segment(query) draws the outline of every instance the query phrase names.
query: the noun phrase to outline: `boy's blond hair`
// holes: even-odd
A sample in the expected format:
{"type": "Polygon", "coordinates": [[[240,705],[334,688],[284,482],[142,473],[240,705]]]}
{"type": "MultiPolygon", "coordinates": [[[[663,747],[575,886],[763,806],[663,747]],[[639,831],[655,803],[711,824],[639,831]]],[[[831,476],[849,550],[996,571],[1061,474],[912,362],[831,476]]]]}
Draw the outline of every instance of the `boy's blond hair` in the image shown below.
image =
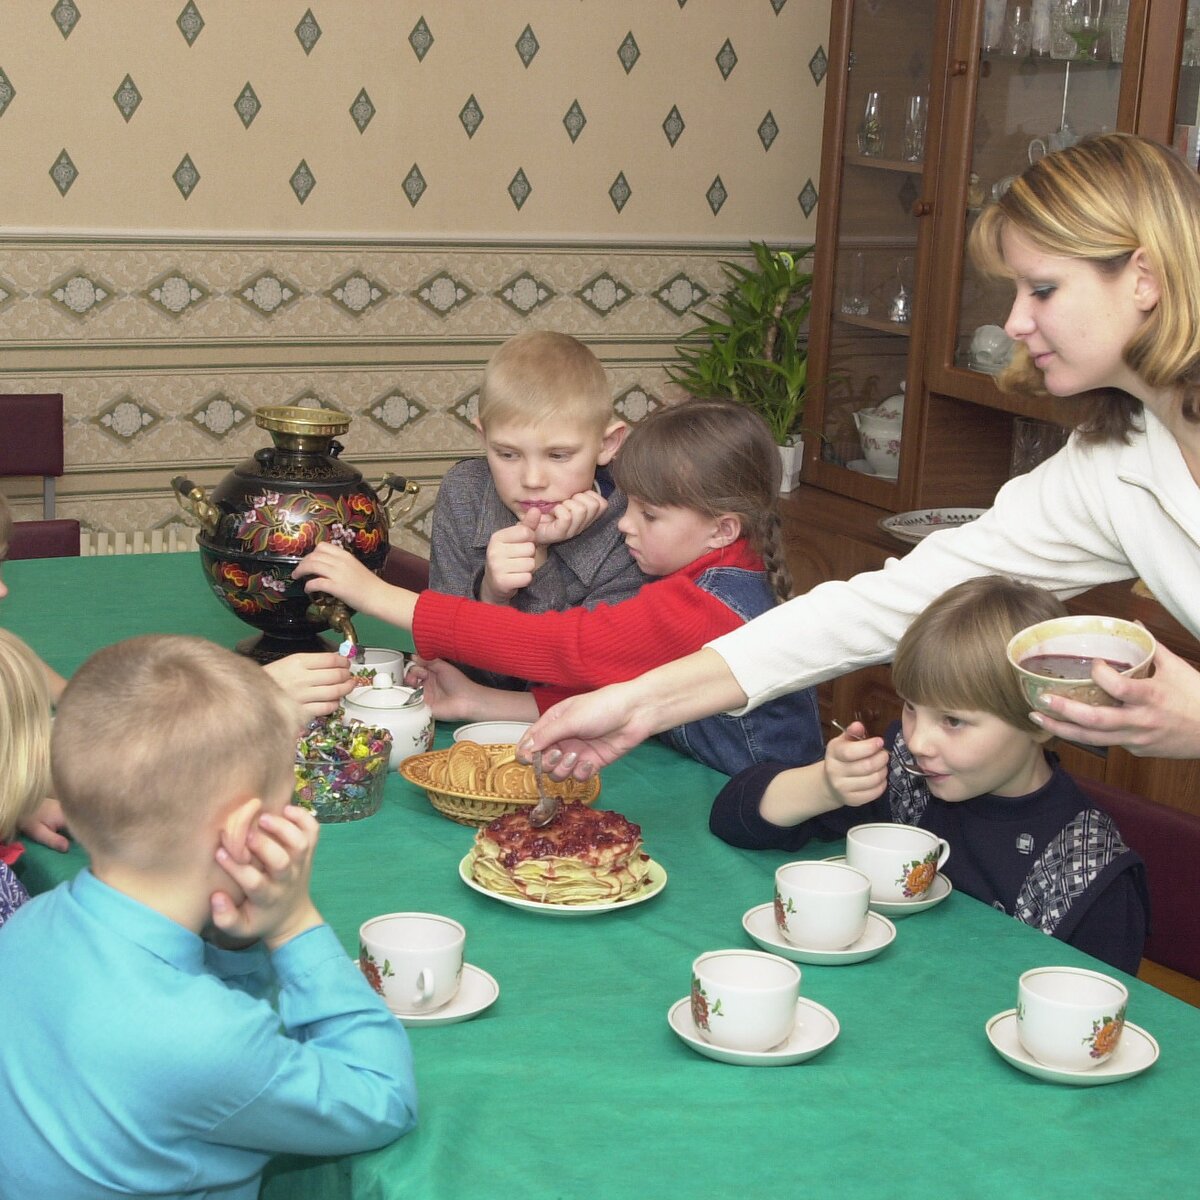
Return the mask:
{"type": "Polygon", "coordinates": [[[945,709],[992,713],[1020,731],[1032,734],[1044,732],[1029,719],[1030,706],[1006,657],[1007,644],[1015,634],[1031,625],[1066,615],[1065,607],[1052,592],[996,574],[970,579],[946,591],[918,615],[898,643],[892,666],[892,684],[899,695],[911,703],[945,709]]]}
{"type": "Polygon", "coordinates": [[[73,676],[58,706],[51,742],[52,777],[69,826],[90,853],[150,867],[162,855],[177,860],[180,843],[193,839],[218,810],[237,797],[267,797],[285,785],[292,768],[300,719],[297,707],[257,664],[200,638],[174,635],[147,635],[118,643],[94,653],[73,676]]]}
{"type": "Polygon", "coordinates": [[[0,564],[7,559],[12,533],[13,518],[8,503],[4,495],[0,493],[0,564]]]}
{"type": "Polygon", "coordinates": [[[487,364],[478,402],[478,419],[483,430],[500,425],[539,426],[551,419],[603,433],[614,420],[612,394],[603,366],[589,348],[571,336],[551,331],[537,330],[520,333],[500,345],[487,364]]]}
{"type": "Polygon", "coordinates": [[[0,840],[11,839],[20,821],[31,814],[49,794],[50,697],[41,663],[27,645],[8,631],[0,629],[0,783],[0,840]]]}

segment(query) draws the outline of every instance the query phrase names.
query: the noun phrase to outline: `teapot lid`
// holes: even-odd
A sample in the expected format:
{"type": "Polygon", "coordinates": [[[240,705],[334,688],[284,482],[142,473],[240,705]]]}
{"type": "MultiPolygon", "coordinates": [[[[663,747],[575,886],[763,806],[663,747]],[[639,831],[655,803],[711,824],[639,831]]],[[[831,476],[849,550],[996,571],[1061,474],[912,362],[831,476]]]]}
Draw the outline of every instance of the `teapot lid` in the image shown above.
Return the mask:
{"type": "Polygon", "coordinates": [[[423,703],[423,698],[417,697],[415,701],[416,689],[406,686],[394,685],[391,676],[388,672],[379,672],[369,685],[357,688],[344,698],[343,704],[374,710],[382,710],[408,707],[423,703]]]}

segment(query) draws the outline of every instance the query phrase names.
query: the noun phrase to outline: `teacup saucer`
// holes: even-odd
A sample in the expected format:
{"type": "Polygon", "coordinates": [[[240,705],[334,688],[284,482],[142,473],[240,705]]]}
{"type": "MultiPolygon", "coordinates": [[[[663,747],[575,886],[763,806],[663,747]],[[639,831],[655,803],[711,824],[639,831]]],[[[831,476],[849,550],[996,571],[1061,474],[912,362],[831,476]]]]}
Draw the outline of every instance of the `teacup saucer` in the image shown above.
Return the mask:
{"type": "Polygon", "coordinates": [[[821,965],[841,965],[859,962],[874,957],[896,938],[895,925],[886,917],[872,911],[868,912],[867,926],[861,938],[850,946],[835,950],[798,947],[787,941],[779,931],[775,921],[773,903],[769,902],[747,910],[742,921],[743,927],[752,939],[765,950],[795,961],[821,965]]]}
{"type": "Polygon", "coordinates": [[[1017,1033],[1016,1008],[996,1014],[986,1024],[986,1033],[994,1049],[1013,1066],[1030,1075],[1044,1080],[1075,1086],[1095,1086],[1123,1081],[1143,1072],[1157,1061],[1160,1052],[1157,1041],[1143,1029],[1127,1021],[1116,1049],[1106,1061],[1089,1070],[1073,1070],[1046,1066],[1035,1059],[1021,1046],[1017,1033]]]}
{"type": "Polygon", "coordinates": [[[453,999],[441,1007],[428,1013],[403,1015],[394,1014],[406,1027],[418,1025],[429,1026],[458,1023],[472,1019],[489,1007],[498,997],[500,988],[496,980],[488,972],[464,962],[462,980],[458,991],[453,999]]]}
{"type": "MultiPolygon", "coordinates": [[[[938,873],[927,891],[922,898],[904,901],[893,901],[871,900],[870,908],[874,911],[893,918],[904,917],[927,910],[939,904],[947,898],[953,890],[953,885],[945,875],[938,873]]],[[[845,862],[845,854],[825,858],[826,862],[845,862]]]]}
{"type": "Polygon", "coordinates": [[[758,1052],[733,1050],[711,1044],[703,1039],[693,1021],[690,996],[677,1001],[668,1011],[668,1021],[673,1031],[695,1051],[714,1060],[735,1065],[754,1066],[779,1066],[796,1064],[813,1057],[835,1040],[840,1032],[840,1026],[835,1016],[826,1008],[802,997],[797,1000],[796,1022],[791,1035],[785,1042],[766,1051],[758,1052]]]}

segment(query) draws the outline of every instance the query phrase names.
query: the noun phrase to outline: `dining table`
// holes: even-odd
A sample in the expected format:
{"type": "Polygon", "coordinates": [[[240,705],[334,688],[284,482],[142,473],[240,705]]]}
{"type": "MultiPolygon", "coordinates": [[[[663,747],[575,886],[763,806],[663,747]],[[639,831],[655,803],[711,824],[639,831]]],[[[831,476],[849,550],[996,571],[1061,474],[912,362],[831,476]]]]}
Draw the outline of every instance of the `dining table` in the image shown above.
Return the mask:
{"type": "MultiPolygon", "coordinates": [[[[477,832],[440,814],[423,791],[392,771],[379,812],[362,820],[322,826],[312,881],[314,902],[353,958],[362,922],[379,914],[414,911],[449,915],[466,927],[466,962],[496,980],[499,995],[480,1013],[457,1023],[408,1025],[420,1098],[418,1127],[385,1148],[336,1159],[277,1157],[263,1176],[262,1197],[433,1200],[651,1200],[797,1196],[903,1200],[935,1194],[973,1200],[1188,1196],[1200,1193],[1200,1140],[1192,1129],[1200,1094],[1200,1011],[951,888],[941,902],[893,920],[895,939],[873,956],[856,962],[801,963],[801,995],[836,1017],[836,1038],[803,1062],[741,1066],[702,1055],[668,1023],[668,1011],[690,994],[693,959],[720,947],[755,949],[742,915],[772,901],[774,872],[786,860],[835,856],[843,844],[814,842],[797,854],[733,849],[708,832],[708,812],[725,776],[651,741],[603,769],[598,804],[640,824],[645,850],[667,876],[660,893],[642,902],[569,916],[545,906],[516,907],[466,885],[459,868],[477,832]],[[988,1020],[1015,1007],[1019,974],[1043,965],[1090,967],[1120,978],[1129,988],[1128,1021],[1159,1047],[1157,1061],[1128,1078],[1098,1087],[1046,1079],[1016,1068],[992,1046],[988,1020]]],[[[231,648],[252,632],[212,596],[196,553],[20,561],[3,565],[10,596],[0,604],[0,619],[66,677],[94,650],[113,641],[150,632],[195,634],[231,648]]],[[[17,868],[35,898],[86,865],[81,847],[61,854],[31,843],[17,868]]],[[[402,631],[364,617],[357,630],[366,645],[410,647],[402,631]]],[[[438,723],[436,746],[448,745],[454,726],[438,723]]]]}

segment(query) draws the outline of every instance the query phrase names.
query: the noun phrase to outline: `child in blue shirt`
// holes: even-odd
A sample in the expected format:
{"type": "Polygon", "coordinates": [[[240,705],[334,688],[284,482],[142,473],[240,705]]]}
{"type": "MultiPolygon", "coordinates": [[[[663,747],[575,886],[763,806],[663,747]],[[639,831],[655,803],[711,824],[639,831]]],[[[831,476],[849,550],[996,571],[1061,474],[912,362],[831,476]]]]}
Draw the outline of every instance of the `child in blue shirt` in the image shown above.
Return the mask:
{"type": "Polygon", "coordinates": [[[0,1122],[5,1142],[0,1198],[76,1200],[135,1195],[253,1200],[266,1162],[276,1152],[343,1155],[384,1145],[415,1125],[416,1100],[407,1035],[324,924],[309,895],[309,875],[319,829],[312,815],[290,804],[298,710],[257,665],[198,638],[156,635],[120,642],[93,655],[72,678],[58,707],[51,743],[53,782],[73,833],[89,853],[90,869],[20,908],[0,933],[0,972],[5,994],[4,1036],[0,1041],[0,1122]]]}

